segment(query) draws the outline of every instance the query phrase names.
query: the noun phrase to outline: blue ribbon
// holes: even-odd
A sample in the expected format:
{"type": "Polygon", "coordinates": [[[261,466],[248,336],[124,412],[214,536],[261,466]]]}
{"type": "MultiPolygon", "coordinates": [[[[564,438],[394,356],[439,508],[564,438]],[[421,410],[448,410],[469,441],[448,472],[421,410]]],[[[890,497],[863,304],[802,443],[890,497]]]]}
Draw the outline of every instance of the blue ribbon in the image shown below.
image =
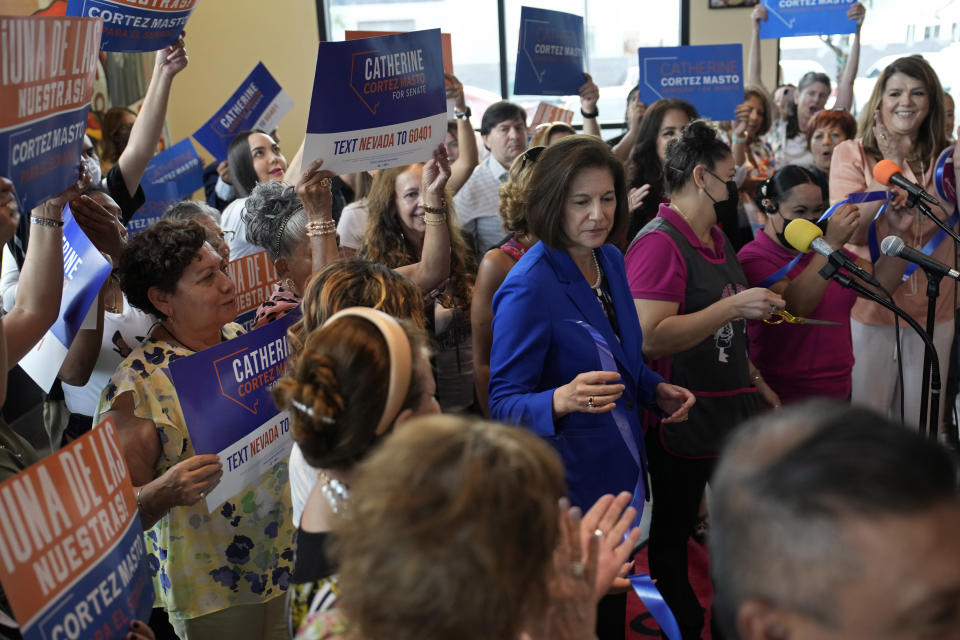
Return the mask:
{"type": "MultiPolygon", "coordinates": [[[[835,204],[826,210],[817,221],[818,223],[828,219],[833,215],[840,206],[849,203],[857,204],[879,200],[888,197],[886,191],[867,192],[850,194],[847,198],[835,204]]],[[[798,263],[804,254],[798,254],[789,263],[766,278],[759,283],[759,287],[767,288],[786,277],[789,273],[798,263]]]]}
{"type": "Polygon", "coordinates": [[[628,578],[636,594],[647,608],[669,640],[683,640],[676,619],[669,606],[665,601],[649,575],[645,574],[636,574],[628,578]]]}
{"type": "Polygon", "coordinates": [[[956,200],[955,185],[952,185],[954,190],[953,194],[948,193],[945,188],[946,184],[944,180],[945,170],[949,163],[951,174],[953,170],[953,146],[944,149],[939,156],[935,166],[934,177],[934,182],[936,190],[940,200],[949,202],[956,205],[956,200]]]}
{"type": "MultiPolygon", "coordinates": [[[[639,526],[644,508],[644,502],[646,494],[645,473],[646,468],[641,457],[637,442],[623,406],[618,404],[610,413],[627,448],[638,468],[638,477],[633,493],[630,505],[636,509],[636,515],[632,527],[639,526]]],[[[600,361],[602,370],[609,371],[619,371],[611,350],[605,338],[590,324],[580,320],[570,320],[588,332],[595,344],[600,361]]]]}

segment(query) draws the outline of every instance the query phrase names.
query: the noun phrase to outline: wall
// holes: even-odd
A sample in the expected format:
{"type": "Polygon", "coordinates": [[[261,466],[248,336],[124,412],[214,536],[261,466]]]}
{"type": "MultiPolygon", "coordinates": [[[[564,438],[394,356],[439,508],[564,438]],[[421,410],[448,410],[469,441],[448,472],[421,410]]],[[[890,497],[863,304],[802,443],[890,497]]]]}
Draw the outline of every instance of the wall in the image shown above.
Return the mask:
{"type": "MultiPolygon", "coordinates": [[[[709,44],[727,44],[739,42],[743,44],[744,64],[746,67],[752,33],[752,27],[750,17],[752,7],[739,8],[709,9],[709,0],[683,0],[688,4],[690,19],[689,32],[690,44],[702,45],[709,44]]],[[[772,92],[776,86],[777,56],[777,40],[761,40],[761,55],[762,77],[765,86],[772,92]]]]}
{"type": "MultiPolygon", "coordinates": [[[[283,151],[288,160],[292,158],[304,136],[316,62],[318,38],[315,0],[285,0],[276,3],[248,0],[207,0],[199,2],[188,23],[186,42],[190,65],[175,78],[168,108],[167,122],[172,143],[193,134],[226,101],[258,61],[262,61],[293,100],[294,108],[280,123],[278,133],[283,151]]],[[[212,157],[195,141],[195,146],[206,164],[212,157]]]]}

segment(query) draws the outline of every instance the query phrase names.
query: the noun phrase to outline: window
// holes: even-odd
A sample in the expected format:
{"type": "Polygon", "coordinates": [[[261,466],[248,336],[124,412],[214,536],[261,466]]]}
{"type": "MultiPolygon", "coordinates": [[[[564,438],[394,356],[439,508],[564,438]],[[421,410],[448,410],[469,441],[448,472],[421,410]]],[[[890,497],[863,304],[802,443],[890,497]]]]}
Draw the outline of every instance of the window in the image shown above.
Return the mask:
{"type": "MultiPolygon", "coordinates": [[[[938,73],[945,90],[960,92],[960,68],[956,63],[960,50],[960,43],[954,44],[947,40],[948,32],[952,41],[960,40],[960,3],[946,3],[941,0],[913,0],[910,5],[909,22],[904,30],[903,0],[874,0],[867,10],[866,19],[862,29],[860,65],[854,85],[854,114],[858,114],[870,96],[877,79],[885,67],[898,58],[906,55],[921,54],[938,73]]],[[[842,70],[837,63],[838,56],[817,37],[781,39],[780,44],[782,65],[786,81],[794,83],[805,70],[824,70],[834,81],[834,88],[842,70]],[[786,73],[788,66],[793,72],[792,80],[786,73]]],[[[849,44],[843,43],[842,36],[831,36],[830,41],[841,48],[845,55],[849,50],[849,44]]]]}
{"type": "Polygon", "coordinates": [[[440,28],[445,33],[450,33],[454,62],[454,73],[464,85],[467,99],[474,114],[472,121],[476,124],[488,105],[500,100],[500,72],[497,15],[497,4],[495,0],[472,0],[468,3],[458,0],[328,0],[328,30],[330,40],[343,40],[345,30],[407,31],[440,28]]]}
{"type": "MultiPolygon", "coordinates": [[[[600,122],[619,123],[624,120],[626,94],[638,81],[637,47],[680,45],[680,0],[666,0],[656,3],[638,2],[634,0],[505,0],[506,59],[508,99],[513,99],[512,88],[515,69],[521,5],[564,11],[584,16],[585,30],[586,68],[600,87],[600,122]]],[[[463,84],[477,124],[487,106],[501,99],[498,13],[497,0],[326,0],[329,40],[343,40],[345,30],[411,31],[439,27],[451,35],[455,73],[463,84]]],[[[521,96],[516,101],[532,110],[541,101],[563,106],[575,112],[574,124],[582,123],[578,97],[521,96]]]]}
{"type": "MultiPolygon", "coordinates": [[[[637,84],[639,76],[637,52],[638,47],[675,46],[680,44],[680,1],[674,0],[653,3],[628,0],[506,0],[506,13],[508,91],[512,100],[521,7],[526,6],[569,12],[584,17],[586,70],[600,88],[599,119],[601,123],[623,123],[627,93],[637,84]]],[[[562,106],[575,112],[574,124],[582,123],[578,96],[565,97],[541,96],[521,96],[515,100],[530,110],[541,101],[562,106]]]]}

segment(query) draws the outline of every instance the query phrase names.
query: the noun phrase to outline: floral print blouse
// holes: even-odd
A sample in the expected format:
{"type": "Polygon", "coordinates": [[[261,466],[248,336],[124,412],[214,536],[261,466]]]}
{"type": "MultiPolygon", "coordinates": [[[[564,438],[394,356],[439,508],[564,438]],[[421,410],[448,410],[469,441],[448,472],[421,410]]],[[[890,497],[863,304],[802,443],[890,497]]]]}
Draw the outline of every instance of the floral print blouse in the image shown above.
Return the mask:
{"type": "MultiPolygon", "coordinates": [[[[220,505],[211,514],[203,500],[190,507],[175,507],[144,534],[155,591],[155,606],[166,609],[171,618],[189,619],[238,605],[262,603],[284,594],[289,587],[293,557],[293,533],[287,460],[283,459],[233,498],[220,505]]],[[[101,415],[109,411],[115,398],[126,392],[134,393],[135,416],[155,423],[162,450],[154,468],[154,477],[159,477],[171,467],[195,454],[168,368],[171,361],[193,354],[187,348],[149,337],[122,362],[101,395],[94,420],[97,425],[101,415]]],[[[230,323],[222,329],[223,339],[231,339],[243,332],[239,325],[230,323]]]]}

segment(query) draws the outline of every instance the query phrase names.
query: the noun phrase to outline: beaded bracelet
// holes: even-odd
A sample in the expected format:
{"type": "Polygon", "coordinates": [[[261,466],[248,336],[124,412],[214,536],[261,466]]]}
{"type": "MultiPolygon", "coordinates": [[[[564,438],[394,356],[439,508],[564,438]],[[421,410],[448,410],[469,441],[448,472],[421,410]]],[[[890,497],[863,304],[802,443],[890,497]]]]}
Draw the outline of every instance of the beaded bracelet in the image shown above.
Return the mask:
{"type": "Polygon", "coordinates": [[[441,203],[439,207],[435,207],[428,205],[424,204],[423,208],[426,213],[433,214],[446,214],[446,205],[445,200],[441,199],[441,203]]]}
{"type": "Polygon", "coordinates": [[[308,222],[305,226],[307,237],[312,237],[328,235],[336,233],[336,222],[331,219],[308,222]]]}
{"type": "Polygon", "coordinates": [[[57,220],[49,218],[36,216],[31,216],[30,219],[31,223],[36,224],[40,226],[56,228],[60,228],[64,226],[64,222],[61,220],[57,220]]]}
{"type": "Polygon", "coordinates": [[[424,224],[432,226],[441,226],[445,225],[446,221],[446,215],[441,213],[442,214],[424,214],[424,224]]]}

